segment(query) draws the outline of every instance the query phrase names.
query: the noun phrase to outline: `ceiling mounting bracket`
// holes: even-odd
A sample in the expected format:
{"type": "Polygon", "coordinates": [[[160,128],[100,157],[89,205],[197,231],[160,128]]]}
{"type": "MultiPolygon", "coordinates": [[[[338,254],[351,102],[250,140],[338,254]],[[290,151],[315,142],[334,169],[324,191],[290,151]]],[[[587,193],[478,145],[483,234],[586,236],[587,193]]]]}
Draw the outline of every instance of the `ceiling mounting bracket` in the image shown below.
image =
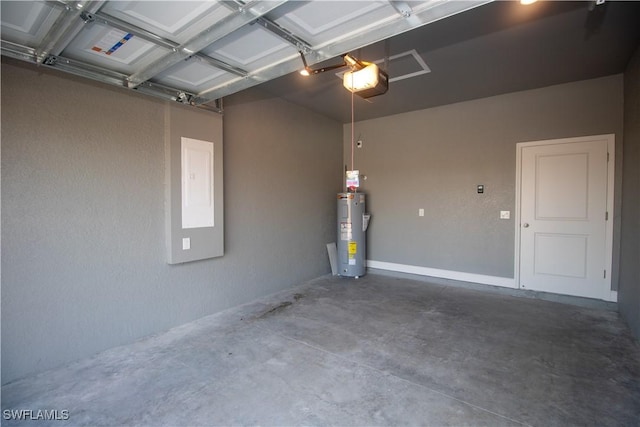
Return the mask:
{"type": "Polygon", "coordinates": [[[85,24],[92,23],[95,21],[95,16],[92,14],[85,11],[83,11],[82,13],[81,11],[80,17],[83,21],[85,24]]]}
{"type": "Polygon", "coordinates": [[[176,101],[183,104],[191,105],[191,100],[192,96],[188,95],[184,92],[180,92],[177,94],[176,101]]]}
{"type": "Polygon", "coordinates": [[[413,12],[413,11],[411,7],[407,2],[403,1],[389,1],[389,2],[393,8],[405,18],[410,18],[413,12]]]}
{"type": "Polygon", "coordinates": [[[52,67],[56,65],[57,61],[57,57],[52,55],[50,55],[43,59],[42,63],[43,65],[52,66],[52,67]]]}
{"type": "Polygon", "coordinates": [[[300,73],[306,76],[311,75],[322,73],[328,71],[342,68],[353,65],[354,66],[360,66],[362,69],[364,66],[361,61],[351,57],[347,54],[341,55],[342,61],[343,62],[332,65],[324,66],[325,67],[312,68],[308,65],[303,51],[299,51],[303,64],[304,68],[300,73]],[[346,61],[347,56],[352,62],[350,63],[346,61]]]}

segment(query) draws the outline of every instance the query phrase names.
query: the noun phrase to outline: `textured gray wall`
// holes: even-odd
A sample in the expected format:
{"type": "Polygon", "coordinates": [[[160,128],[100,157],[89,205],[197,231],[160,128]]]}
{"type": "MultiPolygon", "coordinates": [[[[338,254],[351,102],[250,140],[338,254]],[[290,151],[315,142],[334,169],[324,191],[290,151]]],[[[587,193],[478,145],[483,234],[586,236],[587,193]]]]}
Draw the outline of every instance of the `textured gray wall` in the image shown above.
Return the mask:
{"type": "Polygon", "coordinates": [[[342,156],[341,124],[276,99],[254,99],[245,94],[230,98],[224,119],[225,171],[225,257],[177,265],[167,265],[164,230],[164,103],[139,95],[10,62],[2,62],[2,383],[110,348],[262,296],[330,272],[325,243],[334,241],[335,193],[339,191],[342,156]]]}
{"type": "Polygon", "coordinates": [[[640,45],[627,68],[624,77],[624,149],[622,226],[619,292],[619,308],[621,313],[630,325],[636,336],[640,339],[640,45]]]}
{"type": "MultiPolygon", "coordinates": [[[[608,77],[504,95],[418,111],[367,121],[355,122],[355,140],[362,139],[364,147],[355,149],[355,168],[368,177],[362,188],[368,194],[368,210],[373,214],[368,234],[368,259],[373,260],[502,277],[514,278],[514,238],[516,143],[529,141],[599,134],[616,133],[616,154],[621,154],[622,145],[623,83],[622,75],[608,77]],[[511,210],[511,220],[499,220],[500,210],[511,210]],[[485,194],[476,194],[476,184],[485,185],[485,194]],[[418,208],[425,208],[425,217],[418,217],[418,208]]],[[[621,155],[617,159],[614,236],[614,247],[619,247],[619,226],[621,155]]],[[[351,123],[343,126],[345,164],[351,167],[351,123]]],[[[614,265],[619,251],[614,248],[614,265]]],[[[385,102],[383,95],[374,102],[385,102]]]]}

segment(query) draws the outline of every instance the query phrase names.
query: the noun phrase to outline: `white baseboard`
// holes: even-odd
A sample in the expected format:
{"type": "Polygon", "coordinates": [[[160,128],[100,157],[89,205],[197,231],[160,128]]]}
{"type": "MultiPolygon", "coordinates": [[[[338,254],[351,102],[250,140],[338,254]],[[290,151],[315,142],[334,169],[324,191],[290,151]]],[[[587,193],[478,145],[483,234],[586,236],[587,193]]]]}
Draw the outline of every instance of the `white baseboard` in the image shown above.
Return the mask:
{"type": "Polygon", "coordinates": [[[416,266],[393,263],[371,260],[367,260],[367,267],[383,270],[427,276],[454,280],[489,285],[511,288],[516,289],[515,278],[508,278],[461,272],[416,266]]]}

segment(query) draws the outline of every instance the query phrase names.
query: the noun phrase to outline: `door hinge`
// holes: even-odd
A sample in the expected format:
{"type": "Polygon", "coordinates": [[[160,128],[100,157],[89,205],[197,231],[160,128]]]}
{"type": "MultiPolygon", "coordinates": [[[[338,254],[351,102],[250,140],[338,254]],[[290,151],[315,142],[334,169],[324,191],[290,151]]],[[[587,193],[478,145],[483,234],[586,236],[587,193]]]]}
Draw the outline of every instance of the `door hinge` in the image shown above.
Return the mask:
{"type": "Polygon", "coordinates": [[[606,268],[604,271],[604,276],[603,276],[606,280],[606,268]]]}
{"type": "Polygon", "coordinates": [[[605,212],[605,220],[608,221],[608,212],[609,211],[605,212]]]}
{"type": "Polygon", "coordinates": [[[607,162],[609,162],[610,158],[610,154],[611,153],[607,152],[607,162]]]}

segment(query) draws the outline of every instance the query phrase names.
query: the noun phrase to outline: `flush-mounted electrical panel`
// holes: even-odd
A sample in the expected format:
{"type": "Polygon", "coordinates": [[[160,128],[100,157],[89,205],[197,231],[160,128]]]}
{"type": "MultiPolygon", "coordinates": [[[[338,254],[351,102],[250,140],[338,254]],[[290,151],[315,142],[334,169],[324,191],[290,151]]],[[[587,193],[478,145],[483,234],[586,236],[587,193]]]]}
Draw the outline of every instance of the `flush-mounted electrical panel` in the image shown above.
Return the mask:
{"type": "Polygon", "coordinates": [[[205,141],[189,138],[181,137],[181,172],[182,190],[181,194],[182,224],[183,229],[192,228],[211,227],[215,226],[214,217],[214,142],[205,141]]]}

